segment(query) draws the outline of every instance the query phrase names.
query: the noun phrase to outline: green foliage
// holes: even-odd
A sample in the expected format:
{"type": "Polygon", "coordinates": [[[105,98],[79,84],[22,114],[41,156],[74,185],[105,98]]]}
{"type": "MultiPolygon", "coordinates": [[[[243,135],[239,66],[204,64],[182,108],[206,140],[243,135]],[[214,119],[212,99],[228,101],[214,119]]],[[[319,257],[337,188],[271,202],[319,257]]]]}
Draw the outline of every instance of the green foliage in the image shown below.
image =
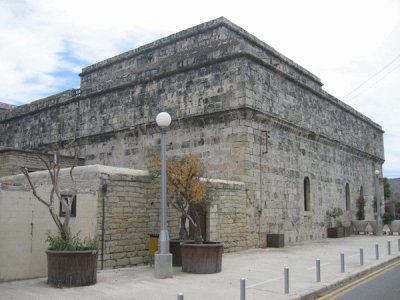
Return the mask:
{"type": "Polygon", "coordinates": [[[335,219],[340,216],[343,215],[343,210],[340,208],[333,208],[329,210],[326,213],[326,215],[333,218],[334,219],[335,219]]]}
{"type": "Polygon", "coordinates": [[[395,218],[393,214],[388,212],[385,212],[383,215],[383,223],[388,225],[392,223],[392,222],[395,218]]]}
{"type": "Polygon", "coordinates": [[[98,250],[98,240],[95,236],[94,238],[87,237],[82,241],[79,236],[79,232],[75,235],[69,238],[65,239],[59,234],[53,235],[48,232],[46,241],[49,243],[49,250],[62,251],[70,251],[93,250],[98,250]]]}
{"type": "Polygon", "coordinates": [[[364,220],[365,218],[365,200],[363,196],[360,196],[357,200],[356,202],[357,212],[356,214],[357,220],[364,220]]]}
{"type": "Polygon", "coordinates": [[[382,217],[383,219],[383,223],[386,224],[391,224],[395,217],[396,210],[395,201],[385,201],[384,206],[384,213],[382,217]]]}
{"type": "Polygon", "coordinates": [[[389,199],[391,195],[391,189],[390,184],[388,178],[385,177],[383,180],[384,186],[384,199],[389,199]]]}

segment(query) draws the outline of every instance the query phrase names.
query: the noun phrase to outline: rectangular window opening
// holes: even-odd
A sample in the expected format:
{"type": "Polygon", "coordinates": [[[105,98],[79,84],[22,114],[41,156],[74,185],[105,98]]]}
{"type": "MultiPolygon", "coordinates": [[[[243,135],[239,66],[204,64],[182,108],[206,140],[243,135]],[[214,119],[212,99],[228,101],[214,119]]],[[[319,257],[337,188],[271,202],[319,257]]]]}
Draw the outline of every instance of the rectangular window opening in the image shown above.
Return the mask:
{"type": "MultiPolygon", "coordinates": [[[[71,213],[70,217],[76,217],[76,194],[72,199],[72,195],[68,194],[61,194],[61,198],[65,200],[67,204],[70,204],[72,200],[71,208],[71,213]]],[[[66,215],[66,209],[65,209],[60,200],[60,204],[59,215],[61,217],[65,217],[66,215]]]]}

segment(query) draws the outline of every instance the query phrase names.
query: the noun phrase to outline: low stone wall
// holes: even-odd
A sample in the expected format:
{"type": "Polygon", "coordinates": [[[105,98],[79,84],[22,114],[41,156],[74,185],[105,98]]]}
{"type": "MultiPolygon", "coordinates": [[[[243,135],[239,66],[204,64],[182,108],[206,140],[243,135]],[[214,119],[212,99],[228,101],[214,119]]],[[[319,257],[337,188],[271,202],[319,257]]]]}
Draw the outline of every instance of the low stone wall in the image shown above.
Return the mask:
{"type": "Polygon", "coordinates": [[[224,242],[224,252],[232,252],[245,249],[252,247],[250,233],[251,229],[248,212],[253,209],[250,205],[249,200],[246,194],[244,183],[240,182],[216,180],[209,180],[209,187],[211,190],[212,200],[212,204],[209,210],[208,220],[209,240],[220,241],[224,242]]]}
{"type": "MultiPolygon", "coordinates": [[[[148,238],[150,233],[159,233],[160,186],[152,180],[146,171],[95,165],[74,168],[74,177],[78,191],[77,198],[76,217],[71,218],[71,227],[73,234],[81,230],[81,237],[97,235],[99,240],[99,269],[118,268],[148,263],[150,258],[148,238]]],[[[0,178],[0,263],[0,281],[46,276],[46,232],[50,230],[55,233],[56,228],[46,207],[35,199],[23,175],[17,175],[0,178]]],[[[207,215],[207,240],[219,240],[225,244],[225,252],[235,251],[251,247],[247,213],[250,208],[246,194],[244,183],[231,181],[207,180],[212,202],[207,215]]],[[[51,187],[47,171],[31,172],[31,178],[41,196],[47,200],[51,187]]],[[[170,238],[178,237],[179,226],[179,213],[170,207],[168,211],[168,226],[170,238]]],[[[60,175],[60,190],[67,190],[71,188],[71,182],[69,178],[69,169],[62,169],[60,175]]],[[[56,211],[60,205],[56,200],[56,211]]]]}

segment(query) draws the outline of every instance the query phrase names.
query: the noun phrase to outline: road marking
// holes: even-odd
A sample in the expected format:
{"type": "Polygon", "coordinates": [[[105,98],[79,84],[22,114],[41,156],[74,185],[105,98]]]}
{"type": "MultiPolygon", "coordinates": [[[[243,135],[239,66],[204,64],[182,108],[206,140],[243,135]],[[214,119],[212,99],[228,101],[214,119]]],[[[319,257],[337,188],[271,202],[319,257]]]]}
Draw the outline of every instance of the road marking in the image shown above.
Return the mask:
{"type": "Polygon", "coordinates": [[[275,281],[282,279],[282,277],[277,277],[275,278],[261,282],[248,286],[245,288],[250,288],[260,285],[270,282],[275,281]]]}
{"type": "Polygon", "coordinates": [[[373,279],[386,272],[399,266],[400,266],[400,261],[397,261],[393,263],[377,270],[361,278],[351,282],[343,287],[339,288],[334,291],[319,298],[316,299],[320,300],[326,300],[333,299],[344,294],[350,290],[359,286],[373,279]]]}

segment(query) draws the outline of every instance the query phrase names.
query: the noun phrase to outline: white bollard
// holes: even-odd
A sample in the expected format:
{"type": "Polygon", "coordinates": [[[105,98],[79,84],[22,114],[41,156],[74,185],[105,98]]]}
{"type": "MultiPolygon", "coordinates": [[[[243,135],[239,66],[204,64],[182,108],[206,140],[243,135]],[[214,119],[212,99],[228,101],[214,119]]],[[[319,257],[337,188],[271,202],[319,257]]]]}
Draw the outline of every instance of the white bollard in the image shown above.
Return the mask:
{"type": "Polygon", "coordinates": [[[290,268],[286,267],[284,269],[284,290],[285,294],[289,294],[289,269],[290,268]]]}
{"type": "Polygon", "coordinates": [[[316,281],[319,282],[321,281],[320,264],[320,259],[317,259],[316,262],[316,281]]]}
{"type": "Polygon", "coordinates": [[[242,278],[240,280],[240,300],[245,300],[245,280],[246,279],[242,278]]]}
{"type": "Polygon", "coordinates": [[[341,273],[344,273],[345,271],[344,255],[344,253],[341,253],[340,255],[341,267],[341,273]]]}
{"type": "Polygon", "coordinates": [[[363,265],[364,263],[364,257],[363,248],[360,248],[360,265],[363,265]]]}

